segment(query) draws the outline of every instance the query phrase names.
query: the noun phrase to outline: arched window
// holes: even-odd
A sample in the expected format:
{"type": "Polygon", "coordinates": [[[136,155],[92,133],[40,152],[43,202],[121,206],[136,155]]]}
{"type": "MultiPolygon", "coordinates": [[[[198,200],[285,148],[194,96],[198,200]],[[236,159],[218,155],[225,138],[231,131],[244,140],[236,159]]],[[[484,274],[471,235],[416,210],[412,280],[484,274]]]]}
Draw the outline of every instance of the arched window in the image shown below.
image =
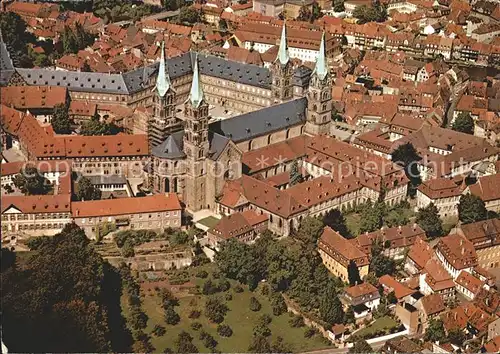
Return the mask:
{"type": "Polygon", "coordinates": [[[253,140],[250,140],[248,143],[248,151],[251,151],[252,149],[253,140]]]}
{"type": "Polygon", "coordinates": [[[271,144],[271,140],[272,134],[271,134],[269,135],[268,136],[267,143],[268,145],[271,144]]]}
{"type": "Polygon", "coordinates": [[[288,128],[286,131],[286,139],[289,139],[290,131],[288,128]]]}

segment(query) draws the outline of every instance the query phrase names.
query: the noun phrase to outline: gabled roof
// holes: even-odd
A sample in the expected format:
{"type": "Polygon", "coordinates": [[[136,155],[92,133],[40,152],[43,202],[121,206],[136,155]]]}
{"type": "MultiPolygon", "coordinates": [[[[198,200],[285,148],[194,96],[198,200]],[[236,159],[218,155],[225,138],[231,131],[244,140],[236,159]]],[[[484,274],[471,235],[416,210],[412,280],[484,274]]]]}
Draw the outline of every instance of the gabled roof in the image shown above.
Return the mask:
{"type": "Polygon", "coordinates": [[[182,158],[186,156],[183,150],[183,139],[184,131],[178,131],[168,136],[166,140],[159,145],[153,148],[151,152],[153,156],[164,158],[168,158],[173,159],[182,158]]]}
{"type": "Polygon", "coordinates": [[[303,124],[305,120],[305,112],[307,105],[307,98],[301,98],[294,100],[288,101],[284,103],[267,107],[262,109],[244,114],[233,118],[215,122],[209,125],[211,130],[218,133],[230,139],[236,143],[271,133],[275,131],[282,130],[299,124],[303,124]]]}

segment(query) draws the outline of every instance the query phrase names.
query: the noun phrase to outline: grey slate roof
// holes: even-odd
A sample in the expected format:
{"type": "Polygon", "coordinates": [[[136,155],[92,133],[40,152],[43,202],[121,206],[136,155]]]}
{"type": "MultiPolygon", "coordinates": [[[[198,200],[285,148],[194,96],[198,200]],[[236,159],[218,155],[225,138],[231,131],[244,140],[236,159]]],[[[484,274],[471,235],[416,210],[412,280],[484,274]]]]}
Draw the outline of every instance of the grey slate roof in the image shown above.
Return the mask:
{"type": "Polygon", "coordinates": [[[292,83],[294,86],[307,87],[309,84],[312,73],[313,70],[303,65],[299,66],[294,72],[292,79],[292,83]]]}
{"type": "MultiPolygon", "coordinates": [[[[168,159],[176,159],[183,158],[186,156],[183,150],[183,141],[184,131],[180,130],[182,131],[175,132],[168,136],[166,140],[162,143],[152,149],[152,155],[156,157],[168,159]]],[[[210,145],[211,159],[216,160],[220,155],[230,140],[224,136],[221,135],[215,132],[209,131],[209,141],[210,145]]]]}
{"type": "Polygon", "coordinates": [[[6,86],[11,78],[15,71],[13,63],[7,48],[4,42],[0,42],[0,86],[6,86]]]}
{"type": "Polygon", "coordinates": [[[65,71],[49,69],[17,69],[17,71],[29,85],[42,85],[66,87],[73,91],[88,91],[121,94],[129,94],[128,89],[122,75],[118,74],[112,74],[88,72],[65,71]]]}
{"type": "MultiPolygon", "coordinates": [[[[271,85],[271,75],[269,69],[254,65],[241,63],[209,55],[201,54],[198,55],[199,63],[199,67],[202,75],[205,75],[224,79],[261,88],[270,89],[271,85]]],[[[194,57],[197,53],[191,52],[192,59],[191,62],[194,62],[194,57]]]]}
{"type": "Polygon", "coordinates": [[[127,180],[125,176],[121,175],[89,175],[91,176],[86,176],[90,181],[92,185],[98,185],[105,184],[103,185],[116,184],[126,184],[127,180]]]}
{"type": "Polygon", "coordinates": [[[212,123],[209,128],[213,131],[225,136],[236,143],[266,134],[305,122],[305,113],[307,105],[307,98],[301,98],[272,106],[238,116],[228,119],[212,123]]]}
{"type": "Polygon", "coordinates": [[[182,158],[186,156],[183,150],[183,141],[184,131],[179,131],[173,133],[167,137],[167,139],[159,145],[152,149],[152,155],[161,158],[175,159],[182,158]]]}

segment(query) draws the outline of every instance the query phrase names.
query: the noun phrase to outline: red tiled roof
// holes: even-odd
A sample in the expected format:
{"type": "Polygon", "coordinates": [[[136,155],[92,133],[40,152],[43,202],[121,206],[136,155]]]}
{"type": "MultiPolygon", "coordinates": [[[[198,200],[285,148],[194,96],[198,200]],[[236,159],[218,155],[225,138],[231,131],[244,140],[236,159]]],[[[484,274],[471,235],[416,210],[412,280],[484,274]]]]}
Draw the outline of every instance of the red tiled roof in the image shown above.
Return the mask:
{"type": "Polygon", "coordinates": [[[434,259],[430,259],[426,264],[423,272],[427,273],[425,280],[432,290],[437,292],[443,290],[455,287],[455,284],[450,276],[442,265],[438,260],[434,259]]]}
{"type": "Polygon", "coordinates": [[[173,193],[141,197],[123,198],[114,199],[73,202],[71,207],[72,211],[72,216],[75,218],[98,217],[124,215],[128,214],[151,213],[169,211],[181,211],[181,206],[177,195],[173,193]]]}
{"type": "Polygon", "coordinates": [[[437,249],[454,268],[459,270],[477,265],[477,256],[473,244],[463,236],[456,234],[450,235],[440,238],[440,239],[437,245],[437,249]]]}
{"type": "Polygon", "coordinates": [[[500,185],[500,173],[491,175],[485,176],[478,178],[478,182],[468,187],[471,193],[481,198],[484,202],[488,202],[493,201],[500,199],[500,188],[497,187],[500,185]]]}
{"type": "Polygon", "coordinates": [[[0,93],[1,103],[15,108],[20,110],[27,109],[54,108],[55,105],[60,104],[65,104],[67,96],[67,89],[63,87],[47,86],[9,86],[0,88],[0,93]]]}
{"type": "Polygon", "coordinates": [[[26,214],[37,213],[69,212],[70,212],[71,197],[70,194],[61,194],[59,195],[49,195],[17,196],[2,196],[1,200],[2,212],[3,213],[11,207],[15,208],[26,214]]]}
{"type": "Polygon", "coordinates": [[[362,234],[351,240],[355,244],[367,254],[371,254],[371,248],[373,241],[378,240],[382,241],[383,244],[390,242],[388,248],[395,248],[412,246],[416,242],[417,238],[425,240],[426,236],[424,230],[417,224],[400,226],[390,228],[382,227],[380,230],[369,233],[362,234]]]}
{"type": "Polygon", "coordinates": [[[360,250],[352,245],[348,240],[343,237],[337,232],[327,226],[325,227],[319,240],[318,247],[326,253],[346,267],[347,267],[352,259],[358,266],[368,265],[368,256],[360,250]]]}
{"type": "Polygon", "coordinates": [[[428,317],[429,316],[430,316],[441,312],[445,310],[445,305],[442,298],[439,294],[432,294],[430,295],[425,296],[421,299],[421,303],[424,310],[428,317]]]}
{"type": "Polygon", "coordinates": [[[401,283],[391,276],[386,274],[379,278],[379,284],[381,284],[384,288],[388,292],[394,291],[395,295],[398,300],[400,300],[407,296],[412,294],[416,292],[413,290],[407,287],[401,283]]]}
{"type": "Polygon", "coordinates": [[[419,191],[433,200],[443,198],[453,197],[456,196],[460,196],[467,186],[464,184],[457,184],[453,179],[449,178],[433,178],[422,182],[418,188],[419,191]]]}
{"type": "Polygon", "coordinates": [[[468,272],[466,271],[461,271],[457,278],[455,280],[456,283],[461,286],[468,290],[474,295],[476,295],[482,287],[483,286],[483,282],[468,272]]]}
{"type": "Polygon", "coordinates": [[[371,284],[369,283],[362,283],[357,285],[346,288],[345,291],[351,298],[355,298],[367,295],[374,293],[378,293],[378,289],[371,284]]]}
{"type": "Polygon", "coordinates": [[[268,220],[268,216],[264,214],[259,214],[252,210],[247,210],[243,212],[239,212],[225,216],[211,229],[208,232],[216,235],[222,238],[227,239],[233,238],[246,233],[252,230],[257,225],[265,222],[268,220]]]}
{"type": "Polygon", "coordinates": [[[484,349],[485,349],[487,353],[499,353],[500,351],[500,336],[496,336],[484,344],[484,349]]]}

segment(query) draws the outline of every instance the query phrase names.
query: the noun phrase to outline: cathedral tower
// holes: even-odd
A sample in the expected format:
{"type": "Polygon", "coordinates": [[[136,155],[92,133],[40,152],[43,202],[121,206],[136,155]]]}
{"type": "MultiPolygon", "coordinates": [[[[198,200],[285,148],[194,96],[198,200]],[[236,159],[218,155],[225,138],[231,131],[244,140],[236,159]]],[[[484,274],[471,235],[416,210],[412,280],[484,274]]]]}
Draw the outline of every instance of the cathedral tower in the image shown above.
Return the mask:
{"type": "Polygon", "coordinates": [[[188,99],[184,105],[184,129],[183,146],[186,157],[186,164],[187,170],[185,190],[185,202],[188,209],[195,211],[206,207],[205,197],[206,179],[206,162],[209,151],[208,122],[209,120],[209,107],[204,98],[198,66],[198,60],[196,56],[193,71],[193,78],[190,93],[188,99]]]}
{"type": "Polygon", "coordinates": [[[161,52],[161,56],[158,74],[153,95],[153,117],[150,119],[148,129],[148,134],[150,149],[160,144],[167,138],[169,134],[181,128],[181,121],[175,117],[176,107],[175,103],[176,99],[176,93],[171,83],[165,60],[165,56],[164,43],[162,43],[161,52]]]}
{"type": "Polygon", "coordinates": [[[331,91],[332,80],[329,71],[326,54],[325,34],[323,33],[318,56],[311,78],[307,95],[308,102],[307,111],[307,120],[305,130],[306,134],[311,135],[329,134],[331,125],[332,100],[331,91]]]}
{"type": "Polygon", "coordinates": [[[284,23],[282,30],[278,54],[276,59],[271,67],[272,81],[272,95],[275,102],[280,103],[290,99],[293,97],[292,79],[293,70],[288,51],[286,35],[286,28],[284,23]]]}

